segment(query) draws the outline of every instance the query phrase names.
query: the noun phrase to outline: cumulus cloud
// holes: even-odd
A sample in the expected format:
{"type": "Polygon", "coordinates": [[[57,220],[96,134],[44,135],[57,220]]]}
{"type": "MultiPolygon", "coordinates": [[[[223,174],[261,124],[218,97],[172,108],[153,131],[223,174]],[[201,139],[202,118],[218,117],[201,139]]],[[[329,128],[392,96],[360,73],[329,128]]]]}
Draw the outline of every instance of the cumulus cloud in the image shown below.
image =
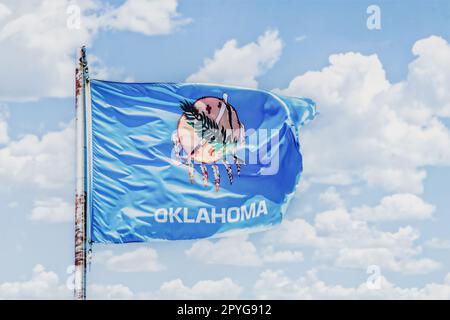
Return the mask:
{"type": "Polygon", "coordinates": [[[157,251],[151,248],[138,248],[138,249],[121,254],[115,256],[111,250],[99,252],[94,255],[94,262],[105,265],[110,271],[125,272],[157,272],[165,269],[165,267],[160,263],[157,251]]]}
{"type": "MultiPolygon", "coordinates": [[[[148,291],[134,292],[128,287],[122,284],[108,284],[92,283],[87,289],[88,299],[234,299],[238,298],[244,289],[229,278],[224,278],[217,280],[202,280],[195,283],[190,287],[184,284],[181,279],[176,279],[169,281],[163,282],[158,290],[154,291],[148,291]]],[[[33,269],[31,278],[23,281],[6,282],[0,283],[0,299],[72,299],[74,293],[70,287],[70,278],[69,274],[66,282],[62,281],[55,272],[46,270],[44,266],[38,264],[33,269]]]]}
{"type": "Polygon", "coordinates": [[[254,290],[255,296],[259,299],[441,299],[446,300],[450,299],[450,274],[447,275],[442,283],[430,283],[420,288],[415,287],[405,288],[399,287],[389,282],[385,277],[381,276],[378,280],[379,286],[375,287],[369,286],[367,282],[363,282],[359,286],[353,287],[347,287],[339,285],[331,285],[326,283],[318,278],[315,270],[310,270],[306,275],[296,279],[289,278],[280,270],[275,271],[271,270],[265,270],[260,275],[254,286],[254,290]]]}
{"type": "Polygon", "coordinates": [[[57,189],[69,185],[74,181],[74,173],[75,169],[74,156],[74,125],[72,121],[69,124],[65,125],[58,131],[49,132],[41,137],[34,135],[28,134],[16,140],[12,140],[6,145],[0,148],[0,175],[2,181],[35,186],[46,189],[57,189]]]}
{"type": "Polygon", "coordinates": [[[7,117],[8,119],[8,111],[6,107],[0,104],[0,145],[5,144],[9,141],[8,128],[7,117]]]}
{"type": "Polygon", "coordinates": [[[4,4],[0,3],[0,21],[11,14],[11,12],[9,8],[4,4]]]}
{"type": "Polygon", "coordinates": [[[128,300],[133,299],[134,295],[130,288],[124,285],[120,284],[91,284],[88,289],[88,299],[98,300],[128,300]]]}
{"type": "Polygon", "coordinates": [[[201,240],[194,243],[191,248],[185,251],[186,255],[208,264],[219,264],[245,266],[258,266],[262,264],[262,262],[253,243],[247,240],[247,236],[239,236],[235,237],[224,238],[216,241],[208,240],[201,240]]]}
{"type": "Polygon", "coordinates": [[[433,36],[417,41],[414,45],[412,51],[417,58],[409,67],[408,81],[404,83],[404,89],[411,95],[413,99],[427,106],[432,108],[432,112],[443,117],[450,117],[450,93],[448,89],[448,85],[450,81],[450,46],[448,42],[442,38],[437,36],[433,36]]]}
{"type": "Polygon", "coordinates": [[[319,200],[323,203],[329,206],[334,208],[337,207],[343,207],[344,205],[344,201],[338,192],[337,192],[335,187],[329,187],[319,195],[319,200]]]}
{"type": "Polygon", "coordinates": [[[344,248],[340,249],[336,259],[336,265],[343,268],[357,268],[364,269],[371,265],[377,265],[387,270],[404,273],[405,274],[426,274],[442,267],[440,263],[428,258],[410,259],[408,254],[405,259],[393,249],[389,248],[378,247],[376,248],[344,248]]]}
{"type": "Polygon", "coordinates": [[[210,240],[201,240],[196,242],[185,252],[188,257],[194,258],[204,263],[211,264],[245,266],[260,266],[266,263],[293,263],[302,262],[304,258],[302,251],[282,250],[277,250],[271,245],[265,247],[259,252],[254,244],[246,238],[248,236],[237,236],[235,237],[223,238],[214,242],[210,240]]]}
{"type": "MultiPolygon", "coordinates": [[[[0,70],[2,74],[14,74],[14,77],[1,77],[0,82],[0,99],[9,100],[17,100],[34,99],[47,96],[54,97],[64,97],[73,95],[74,59],[77,48],[82,44],[91,45],[98,33],[105,28],[109,29],[136,32],[148,35],[167,34],[188,21],[181,18],[177,12],[177,0],[127,0],[118,6],[106,6],[95,0],[81,0],[77,1],[67,0],[58,1],[48,0],[42,1],[32,0],[20,3],[12,0],[5,0],[0,9],[0,44],[2,48],[2,63],[0,70]]],[[[99,59],[94,57],[94,61],[98,61],[92,70],[100,69],[104,76],[113,76],[117,71],[106,69],[99,59]]]]}
{"type": "MultiPolygon", "coordinates": [[[[442,264],[431,259],[421,257],[422,250],[421,246],[417,244],[420,234],[418,230],[410,226],[403,226],[394,231],[384,231],[375,226],[370,225],[368,221],[359,219],[358,214],[353,214],[354,210],[343,207],[318,213],[315,217],[314,223],[310,223],[303,219],[285,220],[279,227],[268,232],[265,236],[266,242],[299,247],[308,247],[313,249],[315,258],[324,261],[331,262],[335,267],[364,269],[371,265],[377,265],[384,269],[405,274],[422,274],[432,272],[440,268],[442,264]]],[[[355,210],[360,214],[364,212],[363,218],[367,218],[370,212],[375,212],[376,219],[386,218],[378,212],[386,205],[386,201],[381,200],[381,204],[374,207],[364,207],[363,211],[355,210]]],[[[389,219],[397,215],[396,207],[400,212],[399,217],[405,217],[404,206],[388,205],[389,219]]],[[[422,218],[423,212],[413,214],[422,218]]]]}
{"type": "Polygon", "coordinates": [[[35,201],[30,218],[31,220],[38,221],[43,221],[53,223],[65,222],[69,222],[73,221],[74,207],[73,205],[68,203],[60,198],[50,198],[48,199],[35,201]]]}
{"type": "Polygon", "coordinates": [[[262,258],[264,262],[271,263],[296,263],[301,262],[304,260],[304,256],[302,252],[301,251],[297,251],[285,250],[275,251],[273,247],[269,246],[263,250],[262,254],[262,258]]]}
{"type": "Polygon", "coordinates": [[[294,38],[294,41],[297,42],[302,42],[307,39],[307,36],[305,35],[300,35],[302,36],[298,36],[294,38]]]}
{"type": "Polygon", "coordinates": [[[283,45],[277,30],[268,30],[255,41],[240,47],[235,39],[230,40],[225,43],[223,47],[215,52],[213,58],[209,58],[205,60],[203,66],[198,71],[187,78],[187,82],[209,82],[223,84],[251,87],[255,88],[258,85],[257,78],[263,74],[277,62],[281,54],[283,45]]]}
{"type": "Polygon", "coordinates": [[[385,197],[381,200],[380,204],[374,207],[364,206],[355,208],[351,211],[353,216],[358,219],[370,221],[377,221],[402,220],[415,219],[419,220],[430,219],[435,210],[435,206],[431,205],[415,195],[411,194],[395,194],[390,196],[385,197]]]}
{"type": "Polygon", "coordinates": [[[176,299],[235,299],[239,297],[243,289],[230,278],[224,278],[220,280],[202,280],[196,283],[191,287],[186,286],[180,279],[178,279],[166,282],[161,285],[160,289],[155,298],[176,299]]]}
{"type": "Polygon", "coordinates": [[[407,80],[397,83],[390,83],[387,79],[382,65],[377,55],[366,56],[359,53],[332,54],[329,58],[329,65],[320,71],[308,72],[293,79],[287,88],[276,91],[289,95],[311,96],[318,104],[322,116],[302,132],[304,156],[305,177],[313,183],[319,183],[347,185],[362,182],[370,186],[380,187],[390,192],[421,193],[426,175],[425,167],[432,165],[450,165],[450,133],[439,117],[447,115],[450,98],[448,91],[450,60],[450,45],[443,39],[435,36],[415,42],[413,52],[417,57],[409,66],[407,80]]]}
{"type": "Polygon", "coordinates": [[[427,247],[434,249],[442,249],[447,250],[445,249],[450,249],[450,240],[448,239],[442,239],[435,237],[427,241],[423,244],[427,247]]]}
{"type": "Polygon", "coordinates": [[[181,279],[176,279],[164,282],[158,290],[152,291],[133,292],[130,288],[121,284],[94,284],[89,287],[89,299],[117,299],[121,300],[134,299],[184,299],[188,300],[215,299],[237,299],[244,289],[229,278],[224,278],[219,280],[202,280],[195,283],[191,287],[184,284],[181,279]]]}
{"type": "Polygon", "coordinates": [[[107,26],[114,29],[131,31],[148,35],[160,35],[170,33],[178,27],[190,22],[191,19],[181,18],[177,10],[177,0],[128,0],[122,5],[106,13],[100,20],[107,26]]]}
{"type": "Polygon", "coordinates": [[[47,271],[42,265],[38,264],[33,269],[31,279],[22,281],[0,283],[0,299],[65,299],[70,298],[71,294],[70,290],[60,283],[58,275],[52,271],[47,271]]]}

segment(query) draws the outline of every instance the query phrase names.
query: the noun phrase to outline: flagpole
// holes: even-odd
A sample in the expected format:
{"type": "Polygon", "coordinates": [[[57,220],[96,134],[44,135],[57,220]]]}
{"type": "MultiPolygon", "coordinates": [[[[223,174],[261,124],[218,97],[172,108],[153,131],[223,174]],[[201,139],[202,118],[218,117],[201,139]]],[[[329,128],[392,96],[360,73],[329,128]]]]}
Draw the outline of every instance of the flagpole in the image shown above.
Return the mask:
{"type": "Polygon", "coordinates": [[[86,165],[86,127],[85,123],[86,97],[85,91],[86,91],[87,72],[88,72],[85,48],[84,46],[77,52],[77,61],[75,75],[76,111],[76,185],[75,208],[75,253],[74,298],[77,300],[86,300],[86,249],[87,245],[86,240],[86,165]]]}

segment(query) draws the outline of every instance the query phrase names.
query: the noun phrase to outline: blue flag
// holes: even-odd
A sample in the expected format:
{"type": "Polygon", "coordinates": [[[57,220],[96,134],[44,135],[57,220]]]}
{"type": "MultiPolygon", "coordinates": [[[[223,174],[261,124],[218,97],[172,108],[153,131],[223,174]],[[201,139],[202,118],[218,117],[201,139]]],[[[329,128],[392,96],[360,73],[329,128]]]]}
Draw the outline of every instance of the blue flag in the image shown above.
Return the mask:
{"type": "Polygon", "coordinates": [[[315,117],[315,104],[310,99],[285,97],[261,90],[202,84],[162,83],[122,83],[92,80],[90,84],[90,107],[88,111],[88,162],[89,172],[87,185],[88,195],[88,216],[90,240],[96,243],[114,243],[143,242],[155,239],[177,240],[205,238],[228,231],[250,228],[263,229],[280,222],[298,183],[302,169],[302,158],[299,141],[299,126],[315,117]]]}

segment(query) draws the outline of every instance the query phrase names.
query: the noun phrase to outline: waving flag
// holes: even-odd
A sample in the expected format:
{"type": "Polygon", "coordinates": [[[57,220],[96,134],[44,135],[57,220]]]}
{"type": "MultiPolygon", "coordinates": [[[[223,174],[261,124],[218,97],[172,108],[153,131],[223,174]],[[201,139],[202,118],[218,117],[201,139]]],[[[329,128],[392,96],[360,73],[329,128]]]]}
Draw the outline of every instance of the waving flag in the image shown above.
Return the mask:
{"type": "Polygon", "coordinates": [[[89,147],[88,212],[91,242],[100,243],[144,242],[153,239],[171,240],[204,238],[228,231],[246,228],[264,228],[280,222],[298,183],[302,169],[302,158],[299,141],[299,126],[315,117],[315,104],[309,99],[285,97],[260,90],[201,84],[143,83],[121,83],[92,80],[90,84],[90,106],[87,110],[89,147]]]}

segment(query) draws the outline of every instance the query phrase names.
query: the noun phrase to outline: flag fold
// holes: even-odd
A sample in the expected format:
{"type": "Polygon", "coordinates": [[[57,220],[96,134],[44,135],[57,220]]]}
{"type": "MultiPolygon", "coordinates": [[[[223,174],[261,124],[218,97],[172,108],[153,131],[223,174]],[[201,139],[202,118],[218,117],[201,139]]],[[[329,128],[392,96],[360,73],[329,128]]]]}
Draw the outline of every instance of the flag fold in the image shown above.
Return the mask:
{"type": "Polygon", "coordinates": [[[91,80],[88,114],[89,164],[88,192],[90,240],[95,243],[114,243],[143,242],[155,239],[175,240],[203,238],[245,229],[263,229],[280,222],[298,183],[302,169],[302,157],[299,139],[299,131],[302,124],[313,119],[316,113],[314,101],[303,98],[286,97],[262,90],[203,84],[149,83],[122,83],[91,80]]]}

